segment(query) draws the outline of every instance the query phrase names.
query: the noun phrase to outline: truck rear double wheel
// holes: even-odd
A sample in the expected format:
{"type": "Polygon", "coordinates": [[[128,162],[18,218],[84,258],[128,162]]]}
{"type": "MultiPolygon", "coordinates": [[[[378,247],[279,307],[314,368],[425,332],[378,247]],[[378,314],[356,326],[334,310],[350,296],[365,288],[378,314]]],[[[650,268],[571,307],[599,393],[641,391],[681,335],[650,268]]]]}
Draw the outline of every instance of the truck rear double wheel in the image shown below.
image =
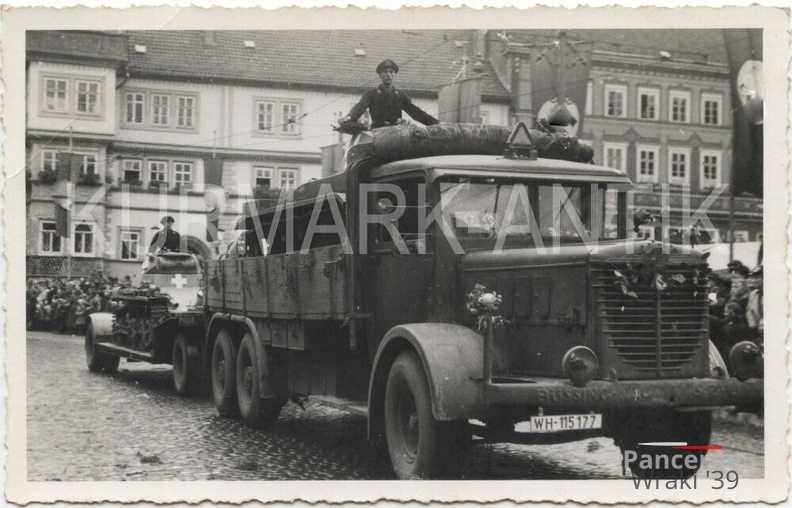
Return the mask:
{"type": "Polygon", "coordinates": [[[256,428],[268,428],[275,424],[279,416],[285,401],[279,398],[273,397],[262,398],[261,381],[258,353],[254,343],[254,337],[250,334],[246,334],[241,342],[237,356],[236,371],[236,387],[237,399],[240,413],[244,421],[250,426],[256,428]]]}
{"type": "Polygon", "coordinates": [[[221,330],[216,337],[213,349],[211,367],[212,394],[215,406],[221,416],[236,416],[239,411],[236,390],[236,372],[237,348],[231,335],[225,330],[221,330]]]}
{"type": "Polygon", "coordinates": [[[469,440],[465,422],[442,422],[434,419],[428,381],[421,362],[413,352],[407,351],[400,354],[392,364],[386,385],[384,411],[386,439],[390,458],[395,475],[401,479],[428,478],[457,478],[461,474],[465,450],[469,440]]]}
{"type": "Polygon", "coordinates": [[[120,360],[118,356],[111,355],[97,351],[96,346],[96,337],[93,329],[93,325],[89,323],[86,329],[85,339],[85,343],[86,360],[89,371],[94,372],[102,371],[113,372],[117,370],[120,360]]]}
{"type": "Polygon", "coordinates": [[[184,334],[179,333],[174,341],[172,358],[173,380],[175,389],[178,394],[186,396],[195,394],[200,387],[200,354],[198,346],[194,341],[190,341],[184,334]]]}

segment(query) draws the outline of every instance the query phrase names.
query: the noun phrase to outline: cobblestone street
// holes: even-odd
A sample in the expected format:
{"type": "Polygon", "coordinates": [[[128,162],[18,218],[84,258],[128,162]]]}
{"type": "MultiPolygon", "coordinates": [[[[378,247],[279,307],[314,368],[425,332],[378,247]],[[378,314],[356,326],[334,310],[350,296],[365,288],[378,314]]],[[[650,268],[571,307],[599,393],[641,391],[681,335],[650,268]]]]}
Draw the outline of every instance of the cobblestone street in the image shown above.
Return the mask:
{"type": "MultiPolygon", "coordinates": [[[[240,421],[218,417],[209,396],[188,399],[177,396],[172,386],[170,367],[122,362],[116,375],[89,374],[84,361],[83,338],[32,331],[27,336],[27,478],[32,481],[127,480],[261,480],[380,479],[390,477],[372,457],[367,446],[365,418],[309,402],[304,410],[289,402],[273,432],[250,430],[240,421]]],[[[467,458],[469,479],[548,479],[623,478],[619,452],[610,439],[599,438],[566,444],[546,446],[500,445],[472,447],[467,458]]],[[[723,450],[710,452],[703,470],[736,470],[742,479],[763,476],[763,437],[760,429],[716,421],[711,443],[723,446],[723,450]]]]}

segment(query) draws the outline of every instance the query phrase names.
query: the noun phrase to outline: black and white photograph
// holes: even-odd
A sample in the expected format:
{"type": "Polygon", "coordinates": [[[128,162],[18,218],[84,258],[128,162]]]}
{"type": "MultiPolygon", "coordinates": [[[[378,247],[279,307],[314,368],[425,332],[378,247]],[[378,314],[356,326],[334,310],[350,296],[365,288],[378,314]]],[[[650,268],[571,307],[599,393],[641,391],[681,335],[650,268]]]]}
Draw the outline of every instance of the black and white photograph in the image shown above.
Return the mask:
{"type": "Polygon", "coordinates": [[[230,11],[210,10],[157,26],[86,8],[67,13],[9,10],[3,48],[18,48],[4,65],[5,95],[5,215],[9,442],[6,495],[11,501],[392,500],[779,501],[787,495],[787,219],[786,79],[789,12],[758,7],[728,9],[714,25],[706,9],[680,8],[658,13],[655,24],[628,10],[552,13],[544,23],[527,11],[487,12],[482,18],[440,9],[418,24],[409,13],[357,12],[353,24],[339,8],[327,18],[304,12],[306,23],[247,22],[230,11]]]}

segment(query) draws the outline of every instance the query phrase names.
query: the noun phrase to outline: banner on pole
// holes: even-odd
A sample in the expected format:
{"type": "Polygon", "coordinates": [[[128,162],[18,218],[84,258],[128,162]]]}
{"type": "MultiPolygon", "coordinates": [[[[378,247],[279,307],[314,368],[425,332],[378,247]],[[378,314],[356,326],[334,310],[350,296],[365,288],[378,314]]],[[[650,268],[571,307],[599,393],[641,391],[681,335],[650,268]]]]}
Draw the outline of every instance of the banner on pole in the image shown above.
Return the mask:
{"type": "Polygon", "coordinates": [[[449,123],[479,123],[481,98],[481,79],[476,77],[459,80],[444,86],[438,91],[439,113],[438,118],[440,122],[449,123]]]}
{"type": "Polygon", "coordinates": [[[83,155],[81,155],[69,152],[60,152],[58,155],[58,179],[73,182],[77,181],[82,171],[83,159],[83,155]]]}
{"type": "Polygon", "coordinates": [[[54,204],[54,213],[56,225],[56,234],[67,239],[69,236],[69,229],[70,231],[69,222],[70,218],[68,209],[60,204],[59,202],[55,201],[54,204]]]}

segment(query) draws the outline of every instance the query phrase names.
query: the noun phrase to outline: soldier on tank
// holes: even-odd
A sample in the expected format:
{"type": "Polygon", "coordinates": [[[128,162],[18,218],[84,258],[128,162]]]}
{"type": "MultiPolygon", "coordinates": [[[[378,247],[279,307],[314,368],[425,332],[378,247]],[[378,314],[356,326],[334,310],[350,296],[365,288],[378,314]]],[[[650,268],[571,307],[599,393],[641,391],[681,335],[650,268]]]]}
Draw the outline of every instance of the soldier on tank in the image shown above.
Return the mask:
{"type": "Polygon", "coordinates": [[[398,66],[393,60],[385,59],[377,66],[376,71],[382,81],[378,87],[366,91],[358,103],[352,108],[347,116],[341,119],[341,123],[356,122],[365,112],[368,108],[372,119],[371,129],[398,124],[402,119],[402,110],[410,115],[413,119],[426,125],[438,124],[438,120],[433,117],[414,104],[408,96],[394,87],[393,82],[399,70],[398,66]]]}
{"type": "Polygon", "coordinates": [[[180,234],[173,229],[172,226],[175,221],[172,216],[166,216],[162,218],[161,223],[164,229],[161,230],[156,233],[153,238],[149,248],[149,253],[154,253],[158,251],[176,252],[180,252],[180,234]]]}

